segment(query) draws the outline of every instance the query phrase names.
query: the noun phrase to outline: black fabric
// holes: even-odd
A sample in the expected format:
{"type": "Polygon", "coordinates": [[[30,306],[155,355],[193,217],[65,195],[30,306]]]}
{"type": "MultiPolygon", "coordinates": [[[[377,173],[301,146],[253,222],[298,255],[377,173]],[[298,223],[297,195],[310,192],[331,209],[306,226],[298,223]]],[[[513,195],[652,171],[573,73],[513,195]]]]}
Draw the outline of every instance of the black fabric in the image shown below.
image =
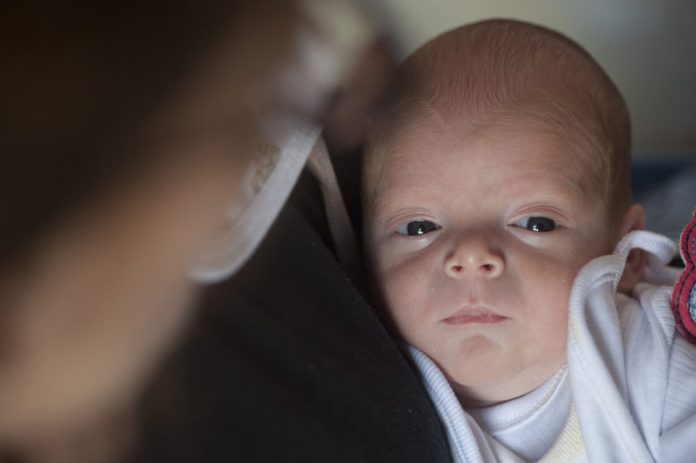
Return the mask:
{"type": "MultiPolygon", "coordinates": [[[[329,147],[332,162],[335,167],[337,178],[350,218],[355,230],[362,230],[362,212],[361,177],[363,149],[361,148],[347,152],[339,152],[329,147]]],[[[361,242],[361,233],[356,233],[356,238],[361,242]]]]}
{"type": "Polygon", "coordinates": [[[287,206],[251,261],[232,280],[211,289],[204,300],[191,333],[145,397],[138,449],[133,462],[286,462],[451,462],[445,434],[424,388],[395,343],[361,295],[342,272],[328,246],[305,215],[292,206],[287,206]]]}

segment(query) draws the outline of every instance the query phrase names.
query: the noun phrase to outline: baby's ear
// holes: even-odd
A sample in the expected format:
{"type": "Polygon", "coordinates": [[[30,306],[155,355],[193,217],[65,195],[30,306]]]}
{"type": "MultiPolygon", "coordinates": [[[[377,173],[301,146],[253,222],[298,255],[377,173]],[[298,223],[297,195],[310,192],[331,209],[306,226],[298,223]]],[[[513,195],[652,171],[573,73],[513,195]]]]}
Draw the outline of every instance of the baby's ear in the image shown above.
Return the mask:
{"type": "MultiPolygon", "coordinates": [[[[633,249],[628,255],[624,271],[618,286],[618,291],[630,295],[636,284],[642,280],[646,262],[646,258],[644,252],[638,249],[633,249]]],[[[618,230],[618,241],[629,232],[635,230],[642,230],[645,226],[645,211],[643,207],[637,204],[633,204],[626,212],[623,217],[618,230]]]]}

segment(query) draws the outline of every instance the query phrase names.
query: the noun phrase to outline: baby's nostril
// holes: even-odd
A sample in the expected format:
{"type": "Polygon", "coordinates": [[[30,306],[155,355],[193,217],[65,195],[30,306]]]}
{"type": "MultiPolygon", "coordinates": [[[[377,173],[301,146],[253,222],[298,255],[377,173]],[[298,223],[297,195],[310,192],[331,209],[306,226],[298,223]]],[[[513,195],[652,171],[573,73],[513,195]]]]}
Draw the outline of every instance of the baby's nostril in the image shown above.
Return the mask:
{"type": "Polygon", "coordinates": [[[456,273],[457,273],[461,272],[463,267],[460,265],[453,265],[451,268],[452,271],[456,273]]]}
{"type": "Polygon", "coordinates": [[[492,264],[484,264],[483,266],[482,264],[482,269],[486,272],[490,272],[494,269],[492,264]]]}

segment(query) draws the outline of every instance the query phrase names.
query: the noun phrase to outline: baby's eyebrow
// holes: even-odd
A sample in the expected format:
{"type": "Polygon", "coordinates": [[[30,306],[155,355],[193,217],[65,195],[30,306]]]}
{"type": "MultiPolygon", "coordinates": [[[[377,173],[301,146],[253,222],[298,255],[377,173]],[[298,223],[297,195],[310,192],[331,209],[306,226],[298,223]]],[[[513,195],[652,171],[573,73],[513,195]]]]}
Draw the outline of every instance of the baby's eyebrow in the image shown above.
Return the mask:
{"type": "Polygon", "coordinates": [[[375,198],[374,204],[371,210],[370,217],[371,221],[379,223],[387,222],[398,216],[404,216],[411,215],[415,216],[422,215],[429,215],[426,213],[427,208],[423,207],[419,207],[415,201],[399,199],[397,200],[386,199],[386,200],[375,198]]]}
{"type": "Polygon", "coordinates": [[[527,171],[522,174],[514,174],[502,180],[509,185],[529,186],[528,185],[536,186],[538,191],[541,188],[545,188],[562,192],[566,191],[574,193],[585,193],[577,176],[571,175],[564,171],[541,170],[531,172],[527,171]]]}

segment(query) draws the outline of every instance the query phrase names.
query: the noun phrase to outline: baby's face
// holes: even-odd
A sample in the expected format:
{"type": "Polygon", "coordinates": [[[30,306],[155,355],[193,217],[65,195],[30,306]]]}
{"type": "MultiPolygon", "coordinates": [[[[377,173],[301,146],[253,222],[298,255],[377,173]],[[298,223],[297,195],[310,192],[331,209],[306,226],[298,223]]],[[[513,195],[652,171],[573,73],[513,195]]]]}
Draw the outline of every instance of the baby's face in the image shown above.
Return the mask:
{"type": "Polygon", "coordinates": [[[578,187],[583,173],[572,170],[568,161],[571,151],[561,138],[544,132],[507,125],[474,131],[465,124],[425,116],[390,138],[375,203],[367,219],[366,237],[375,266],[375,275],[393,322],[405,340],[426,353],[441,367],[461,398],[471,404],[495,403],[523,395],[542,383],[565,363],[568,296],[576,273],[587,261],[612,249],[604,214],[594,201],[585,198],[578,187]]]}

